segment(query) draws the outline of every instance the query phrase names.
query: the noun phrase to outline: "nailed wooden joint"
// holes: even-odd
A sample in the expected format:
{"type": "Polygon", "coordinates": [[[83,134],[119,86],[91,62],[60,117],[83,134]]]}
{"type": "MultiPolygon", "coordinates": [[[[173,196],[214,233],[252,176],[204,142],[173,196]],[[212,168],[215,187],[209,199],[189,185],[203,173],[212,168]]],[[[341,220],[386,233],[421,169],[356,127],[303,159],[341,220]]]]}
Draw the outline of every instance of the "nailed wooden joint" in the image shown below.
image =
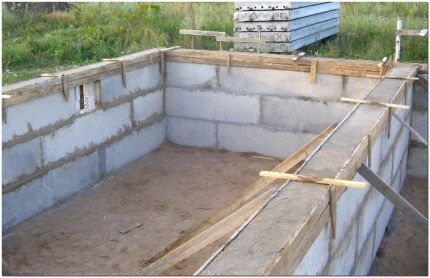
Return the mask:
{"type": "Polygon", "coordinates": [[[310,73],[310,83],[316,83],[317,77],[317,62],[316,60],[312,60],[311,62],[310,73]]]}
{"type": "Polygon", "coordinates": [[[67,75],[63,75],[65,74],[61,75],[62,81],[62,83],[63,95],[66,101],[68,101],[69,91],[69,84],[67,75]]]}
{"type": "Polygon", "coordinates": [[[5,98],[2,97],[2,119],[5,124],[7,123],[7,109],[5,101],[5,98]]]}
{"type": "Polygon", "coordinates": [[[120,65],[121,74],[123,86],[126,87],[126,66],[123,59],[119,58],[120,59],[102,59],[102,61],[111,61],[119,63],[120,65]]]}

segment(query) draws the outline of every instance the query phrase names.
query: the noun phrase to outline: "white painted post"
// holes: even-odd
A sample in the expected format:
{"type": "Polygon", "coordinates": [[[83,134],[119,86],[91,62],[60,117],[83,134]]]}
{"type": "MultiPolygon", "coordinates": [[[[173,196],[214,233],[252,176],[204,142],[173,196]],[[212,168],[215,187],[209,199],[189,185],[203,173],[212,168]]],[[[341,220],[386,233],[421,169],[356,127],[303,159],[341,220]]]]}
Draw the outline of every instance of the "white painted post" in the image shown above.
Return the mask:
{"type": "MultiPolygon", "coordinates": [[[[400,52],[401,40],[401,36],[399,33],[397,36],[396,34],[396,39],[395,56],[395,62],[398,62],[400,58],[400,52]]],[[[397,30],[400,31],[402,30],[402,19],[400,18],[398,18],[397,23],[397,30]]]]}

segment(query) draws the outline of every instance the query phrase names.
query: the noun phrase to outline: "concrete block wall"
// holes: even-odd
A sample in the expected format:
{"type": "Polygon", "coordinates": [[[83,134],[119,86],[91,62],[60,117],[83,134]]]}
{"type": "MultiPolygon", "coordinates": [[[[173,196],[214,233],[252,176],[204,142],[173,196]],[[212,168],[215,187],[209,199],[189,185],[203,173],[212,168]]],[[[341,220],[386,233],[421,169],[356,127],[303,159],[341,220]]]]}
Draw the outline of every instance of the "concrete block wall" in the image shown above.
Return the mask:
{"type": "Polygon", "coordinates": [[[3,183],[3,229],[8,229],[22,221],[64,199],[77,191],[87,188],[109,173],[136,159],[158,147],[165,139],[167,125],[164,116],[164,77],[159,71],[159,64],[152,64],[127,72],[127,84],[124,88],[120,74],[115,74],[82,84],[84,88],[99,88],[99,98],[92,111],[84,111],[80,109],[81,90],[78,86],[70,88],[69,98],[66,102],[61,92],[11,106],[7,109],[8,117],[7,123],[3,123],[3,183]]]}
{"type": "Polygon", "coordinates": [[[167,138],[176,144],[225,149],[233,151],[253,152],[280,157],[286,157],[307,141],[333,123],[338,122],[352,109],[353,105],[339,102],[342,96],[365,96],[376,83],[376,81],[358,77],[318,74],[316,84],[309,83],[309,73],[266,69],[231,67],[229,71],[226,67],[213,65],[173,62],[166,62],[166,90],[165,103],[168,126],[167,138]]]}
{"type": "MultiPolygon", "coordinates": [[[[314,274],[321,275],[367,275],[380,244],[394,207],[384,196],[368,184],[364,189],[348,188],[337,201],[337,216],[336,235],[335,239],[328,238],[326,243],[319,240],[327,232],[323,229],[296,269],[295,274],[300,275],[314,274]],[[328,245],[328,258],[326,264],[313,269],[306,268],[308,258],[313,257],[317,246],[328,245]]],[[[388,139],[387,126],[383,127],[379,133],[373,135],[370,168],[374,171],[387,183],[399,192],[407,174],[409,133],[407,128],[397,123],[396,119],[392,119],[390,136],[388,139]]],[[[412,112],[398,113],[406,122],[410,122],[412,112]]],[[[401,101],[407,105],[412,104],[412,98],[408,95],[406,100],[401,101]]],[[[353,180],[366,181],[357,172],[353,180]]],[[[363,163],[368,163],[367,156],[363,163]]]]}
{"type": "MultiPolygon", "coordinates": [[[[417,76],[421,79],[413,83],[413,94],[410,95],[413,97],[413,108],[411,126],[422,136],[428,141],[428,74],[421,74],[417,76]]],[[[428,177],[428,148],[418,140],[416,139],[415,135],[411,135],[411,139],[409,148],[408,169],[408,174],[414,176],[423,178],[428,177]]]]}

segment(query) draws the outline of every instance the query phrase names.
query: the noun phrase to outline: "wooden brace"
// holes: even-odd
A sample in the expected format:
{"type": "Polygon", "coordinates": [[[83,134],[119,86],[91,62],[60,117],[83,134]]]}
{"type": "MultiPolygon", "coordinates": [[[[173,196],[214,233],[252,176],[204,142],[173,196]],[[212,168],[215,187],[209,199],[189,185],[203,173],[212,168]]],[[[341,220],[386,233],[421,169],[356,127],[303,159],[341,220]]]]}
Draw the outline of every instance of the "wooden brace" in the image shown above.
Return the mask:
{"type": "MultiPolygon", "coordinates": [[[[69,91],[69,84],[67,75],[63,74],[61,75],[62,85],[63,95],[66,101],[68,101],[69,91]]],[[[60,77],[59,75],[47,73],[43,73],[45,74],[41,74],[41,77],[60,77]]]]}
{"type": "Polygon", "coordinates": [[[102,59],[102,61],[111,61],[118,62],[120,65],[121,74],[123,86],[126,87],[126,66],[123,59],[102,59]]]}
{"type": "Polygon", "coordinates": [[[310,73],[310,83],[316,83],[317,77],[317,62],[316,60],[312,60],[311,62],[310,73]]]}
{"type": "Polygon", "coordinates": [[[227,63],[227,71],[230,72],[231,65],[231,61],[232,55],[230,54],[228,54],[227,63]]]}
{"type": "Polygon", "coordinates": [[[160,63],[159,70],[160,74],[164,74],[165,72],[165,52],[164,50],[160,50],[159,55],[160,53],[160,63]]]}

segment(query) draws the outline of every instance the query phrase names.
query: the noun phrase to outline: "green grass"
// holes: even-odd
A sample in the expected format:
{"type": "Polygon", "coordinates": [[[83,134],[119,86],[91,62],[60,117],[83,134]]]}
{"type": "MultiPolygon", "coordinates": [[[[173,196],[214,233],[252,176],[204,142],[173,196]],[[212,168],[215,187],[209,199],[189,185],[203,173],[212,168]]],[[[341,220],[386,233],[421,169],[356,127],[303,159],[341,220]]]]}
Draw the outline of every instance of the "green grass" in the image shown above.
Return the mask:
{"type": "MultiPolygon", "coordinates": [[[[3,33],[2,64],[3,69],[2,82],[7,84],[36,77],[45,72],[53,72],[99,61],[103,58],[115,57],[155,47],[179,45],[189,47],[189,37],[178,35],[179,28],[191,28],[191,12],[189,3],[109,3],[78,3],[76,7],[67,12],[42,13],[26,9],[11,11],[2,6],[3,33]]],[[[336,36],[302,49],[311,55],[327,57],[378,60],[394,52],[395,29],[397,16],[402,16],[405,29],[418,29],[427,28],[428,7],[427,3],[342,3],[340,33],[336,36]]],[[[196,29],[223,31],[233,36],[233,17],[234,7],[233,3],[193,3],[196,29]]],[[[402,61],[427,62],[427,37],[402,37],[402,61]]],[[[196,49],[219,49],[213,38],[196,38],[196,49]]]]}

